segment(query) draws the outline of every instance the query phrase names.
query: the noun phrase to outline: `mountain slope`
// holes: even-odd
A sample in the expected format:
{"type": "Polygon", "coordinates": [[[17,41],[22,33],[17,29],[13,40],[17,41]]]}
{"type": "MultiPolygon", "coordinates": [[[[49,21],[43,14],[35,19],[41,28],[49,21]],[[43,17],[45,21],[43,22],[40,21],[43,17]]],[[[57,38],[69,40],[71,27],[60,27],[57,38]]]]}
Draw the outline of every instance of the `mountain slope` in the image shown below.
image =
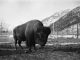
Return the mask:
{"type": "Polygon", "coordinates": [[[60,31],[70,26],[80,22],[80,6],[77,7],[73,9],[69,12],[63,16],[57,21],[54,23],[54,30],[56,31],[60,31]]]}
{"type": "Polygon", "coordinates": [[[42,21],[45,26],[49,26],[59,19],[61,17],[66,14],[71,10],[67,9],[66,10],[57,12],[50,16],[42,20],[42,21]]]}

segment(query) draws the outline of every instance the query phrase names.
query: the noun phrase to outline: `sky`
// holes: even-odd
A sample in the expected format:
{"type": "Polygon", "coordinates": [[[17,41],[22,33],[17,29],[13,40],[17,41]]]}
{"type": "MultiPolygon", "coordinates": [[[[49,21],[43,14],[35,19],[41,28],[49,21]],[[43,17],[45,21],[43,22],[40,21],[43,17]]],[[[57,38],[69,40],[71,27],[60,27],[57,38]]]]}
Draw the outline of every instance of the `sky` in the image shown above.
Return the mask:
{"type": "Polygon", "coordinates": [[[0,21],[1,21],[5,22],[10,30],[11,30],[16,26],[24,23],[25,22],[29,21],[30,20],[36,19],[43,20],[45,18],[50,16],[56,12],[67,9],[72,9],[80,5],[80,0],[0,0],[0,21]]]}

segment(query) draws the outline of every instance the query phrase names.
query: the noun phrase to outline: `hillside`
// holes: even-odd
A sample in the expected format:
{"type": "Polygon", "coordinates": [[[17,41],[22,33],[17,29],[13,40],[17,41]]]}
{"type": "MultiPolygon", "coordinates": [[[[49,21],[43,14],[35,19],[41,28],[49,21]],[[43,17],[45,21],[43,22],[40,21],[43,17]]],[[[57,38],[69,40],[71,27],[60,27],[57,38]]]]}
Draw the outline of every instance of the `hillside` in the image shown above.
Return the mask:
{"type": "Polygon", "coordinates": [[[63,16],[57,21],[54,23],[54,27],[55,31],[59,31],[63,30],[63,29],[68,27],[77,23],[80,23],[80,6],[77,7],[73,9],[69,12],[63,16]]]}
{"type": "Polygon", "coordinates": [[[62,11],[57,12],[50,16],[42,20],[42,21],[45,26],[49,26],[50,25],[56,21],[61,17],[66,14],[71,10],[67,9],[62,11]]]}

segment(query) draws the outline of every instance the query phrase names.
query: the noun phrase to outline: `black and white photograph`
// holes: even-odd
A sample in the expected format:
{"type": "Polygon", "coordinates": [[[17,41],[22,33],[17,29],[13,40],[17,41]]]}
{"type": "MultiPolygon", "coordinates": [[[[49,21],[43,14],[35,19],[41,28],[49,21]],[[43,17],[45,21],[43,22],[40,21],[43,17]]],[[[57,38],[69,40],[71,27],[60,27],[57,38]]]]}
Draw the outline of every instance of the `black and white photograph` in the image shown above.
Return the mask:
{"type": "Polygon", "coordinates": [[[80,60],[80,0],[0,0],[0,60],[80,60]]]}

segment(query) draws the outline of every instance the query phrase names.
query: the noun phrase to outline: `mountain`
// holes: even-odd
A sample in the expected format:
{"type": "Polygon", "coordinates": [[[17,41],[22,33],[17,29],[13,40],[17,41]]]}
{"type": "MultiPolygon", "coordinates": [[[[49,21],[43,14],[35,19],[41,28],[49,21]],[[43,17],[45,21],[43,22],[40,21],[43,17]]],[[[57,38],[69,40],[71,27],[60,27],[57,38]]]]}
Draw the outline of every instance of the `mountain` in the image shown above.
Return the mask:
{"type": "Polygon", "coordinates": [[[80,6],[79,6],[75,8],[70,11],[66,14],[60,18],[59,17],[59,21],[58,19],[54,24],[54,30],[56,31],[60,31],[70,26],[80,22],[80,6]]]}
{"type": "Polygon", "coordinates": [[[65,10],[57,12],[50,16],[42,20],[42,21],[45,26],[49,26],[59,19],[61,17],[68,13],[70,10],[68,9],[65,10]]]}

